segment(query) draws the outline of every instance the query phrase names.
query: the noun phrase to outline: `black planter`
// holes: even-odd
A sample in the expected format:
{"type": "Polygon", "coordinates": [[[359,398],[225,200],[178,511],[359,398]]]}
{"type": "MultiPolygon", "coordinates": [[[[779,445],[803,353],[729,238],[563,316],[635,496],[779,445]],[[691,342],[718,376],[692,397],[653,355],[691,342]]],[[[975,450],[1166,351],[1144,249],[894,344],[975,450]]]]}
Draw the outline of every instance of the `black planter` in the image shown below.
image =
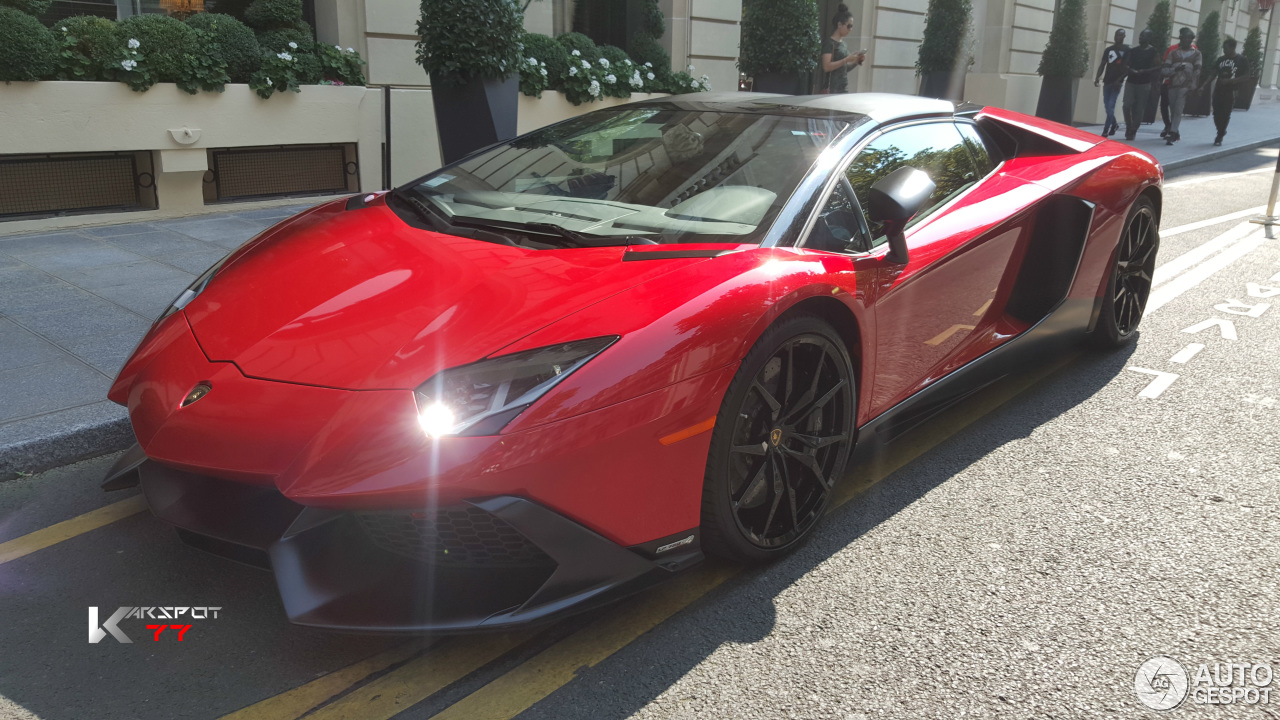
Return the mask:
{"type": "Polygon", "coordinates": [[[935,71],[922,74],[920,88],[918,96],[949,100],[957,102],[963,101],[967,68],[948,71],[935,71]]]}
{"type": "Polygon", "coordinates": [[[760,73],[753,76],[752,91],[759,92],[774,93],[794,95],[806,94],[804,87],[804,76],[799,73],[760,73]]]}
{"type": "Polygon", "coordinates": [[[1068,125],[1072,124],[1079,79],[1074,77],[1049,75],[1043,77],[1035,116],[1068,125]]]}
{"type": "Polygon", "coordinates": [[[447,164],[454,162],[474,151],[500,141],[516,137],[519,78],[516,74],[503,80],[488,80],[472,79],[458,85],[453,78],[432,74],[432,96],[443,161],[447,164]]]}
{"type": "Polygon", "coordinates": [[[1202,88],[1193,88],[1188,91],[1183,113],[1186,116],[1191,116],[1202,117],[1210,115],[1212,111],[1212,95],[1213,89],[1211,84],[1202,88]]]}
{"type": "Polygon", "coordinates": [[[1243,110],[1247,111],[1250,107],[1258,85],[1258,78],[1254,77],[1248,82],[1237,88],[1233,109],[1243,110]]]}

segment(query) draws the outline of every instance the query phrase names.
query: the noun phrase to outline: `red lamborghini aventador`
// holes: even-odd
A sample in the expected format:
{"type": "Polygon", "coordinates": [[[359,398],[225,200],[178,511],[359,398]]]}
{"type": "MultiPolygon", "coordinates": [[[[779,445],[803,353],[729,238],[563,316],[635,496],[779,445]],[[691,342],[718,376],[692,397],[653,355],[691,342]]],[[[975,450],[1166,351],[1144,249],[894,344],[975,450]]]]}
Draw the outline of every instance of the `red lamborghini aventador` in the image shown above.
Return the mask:
{"type": "Polygon", "coordinates": [[[811,533],[858,449],[885,442],[1003,375],[1029,347],[1092,339],[1114,345],[1134,338],[1150,287],[1158,242],[1162,170],[1150,156],[1124,145],[1014,112],[905,96],[867,94],[797,97],[734,93],[676,97],[593,112],[481,151],[392,191],[329,201],[266,230],[203,274],[159,319],[119,374],[109,398],[127,407],[138,442],[107,475],[108,490],[139,483],[153,512],[194,546],[273,570],[289,619],[307,625],[360,630],[466,630],[548,619],[637,590],[713,554],[761,562],[791,551],[811,533]]]}

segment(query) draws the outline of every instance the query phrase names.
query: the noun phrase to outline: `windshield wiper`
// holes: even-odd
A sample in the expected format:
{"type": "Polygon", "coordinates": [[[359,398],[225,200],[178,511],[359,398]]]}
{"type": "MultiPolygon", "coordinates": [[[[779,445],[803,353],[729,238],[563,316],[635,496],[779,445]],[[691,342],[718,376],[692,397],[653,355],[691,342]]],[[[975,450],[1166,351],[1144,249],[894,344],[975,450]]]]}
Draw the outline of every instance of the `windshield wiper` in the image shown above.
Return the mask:
{"type": "Polygon", "coordinates": [[[552,234],[570,242],[575,246],[586,247],[609,247],[654,244],[659,244],[651,239],[635,236],[600,236],[588,235],[553,223],[541,222],[509,222],[503,221],[490,223],[495,227],[516,230],[526,229],[541,234],[552,234]]]}
{"type": "Polygon", "coordinates": [[[512,246],[517,246],[516,242],[507,236],[480,228],[465,227],[453,224],[443,210],[417,198],[412,190],[403,192],[398,188],[391,192],[392,196],[402,201],[421,219],[437,232],[466,238],[479,240],[512,246]]]}

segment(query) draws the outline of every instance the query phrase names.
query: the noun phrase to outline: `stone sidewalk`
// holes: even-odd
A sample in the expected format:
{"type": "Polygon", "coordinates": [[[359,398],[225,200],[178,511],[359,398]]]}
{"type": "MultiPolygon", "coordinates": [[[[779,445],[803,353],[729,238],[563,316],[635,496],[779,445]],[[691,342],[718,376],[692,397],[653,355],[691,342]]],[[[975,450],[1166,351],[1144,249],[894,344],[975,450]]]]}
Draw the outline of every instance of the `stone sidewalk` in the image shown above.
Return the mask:
{"type": "MultiPolygon", "coordinates": [[[[77,228],[48,233],[0,237],[0,480],[126,447],[133,438],[124,409],[104,398],[114,375],[159,313],[201,272],[262,229],[308,206],[299,205],[219,213],[195,218],[77,228]]],[[[1153,154],[1169,169],[1280,141],[1280,104],[1270,103],[1234,114],[1224,147],[1213,147],[1214,127],[1211,118],[1184,118],[1181,143],[1167,147],[1159,137],[1160,125],[1144,127],[1132,145],[1153,154]]],[[[1098,133],[1101,126],[1081,128],[1098,133]]]]}

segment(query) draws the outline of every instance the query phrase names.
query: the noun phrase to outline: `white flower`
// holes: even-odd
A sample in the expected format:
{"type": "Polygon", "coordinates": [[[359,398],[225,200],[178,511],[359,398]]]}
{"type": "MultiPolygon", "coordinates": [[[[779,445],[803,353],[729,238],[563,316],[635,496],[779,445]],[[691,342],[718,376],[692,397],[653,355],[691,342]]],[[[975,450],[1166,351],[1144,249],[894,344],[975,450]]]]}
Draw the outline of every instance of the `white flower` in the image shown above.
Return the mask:
{"type": "Polygon", "coordinates": [[[540,62],[541,67],[546,67],[546,66],[545,62],[540,62]]]}
{"type": "Polygon", "coordinates": [[[140,46],[140,42],[136,39],[129,39],[127,44],[129,49],[136,49],[140,46]]]}
{"type": "Polygon", "coordinates": [[[296,50],[298,47],[297,43],[293,41],[288,42],[288,46],[292,49],[296,50]]]}
{"type": "Polygon", "coordinates": [[[540,68],[541,75],[545,77],[549,74],[545,68],[540,68]]]}
{"type": "Polygon", "coordinates": [[[655,74],[651,72],[650,72],[648,73],[647,74],[647,79],[652,80],[656,79],[655,78],[655,74]]]}
{"type": "Polygon", "coordinates": [[[626,58],[625,63],[627,66],[631,66],[634,64],[628,59],[627,60],[626,58]]]}
{"type": "Polygon", "coordinates": [[[601,92],[601,87],[598,81],[594,80],[593,79],[588,89],[589,94],[593,97],[598,97],[601,92]]]}
{"type": "Polygon", "coordinates": [[[600,58],[599,61],[602,67],[607,68],[611,67],[609,61],[605,58],[600,58]]]}
{"type": "Polygon", "coordinates": [[[277,58],[287,61],[291,61],[293,58],[291,54],[287,52],[281,52],[277,54],[277,58]]]}
{"type": "Polygon", "coordinates": [[[530,58],[526,59],[528,60],[528,64],[532,66],[537,66],[539,61],[535,58],[530,57],[530,58]]]}
{"type": "Polygon", "coordinates": [[[354,52],[353,48],[349,47],[345,50],[349,53],[354,53],[354,52]]]}
{"type": "Polygon", "coordinates": [[[67,28],[64,26],[59,29],[63,32],[67,32],[67,28]]]}
{"type": "Polygon", "coordinates": [[[584,60],[585,61],[581,61],[581,65],[583,69],[590,69],[591,67],[590,63],[584,60]]]}
{"type": "Polygon", "coordinates": [[[335,45],[334,48],[340,52],[342,51],[342,47],[339,45],[335,45]]]}
{"type": "Polygon", "coordinates": [[[644,67],[651,68],[653,67],[651,62],[645,62],[644,65],[644,67]]]}
{"type": "Polygon", "coordinates": [[[576,49],[572,50],[571,55],[575,57],[579,57],[581,54],[579,50],[576,49]]]}
{"type": "Polygon", "coordinates": [[[607,74],[604,78],[606,82],[611,84],[615,83],[617,79],[615,75],[611,74],[607,74]]]}
{"type": "Polygon", "coordinates": [[[571,66],[568,71],[571,76],[576,76],[578,72],[578,68],[576,67],[571,66]]]}
{"type": "Polygon", "coordinates": [[[137,62],[133,60],[123,60],[120,64],[125,71],[131,71],[137,66],[137,62]]]}
{"type": "Polygon", "coordinates": [[[272,82],[270,78],[268,77],[269,78],[265,78],[265,81],[268,86],[272,86],[272,82]]]}

